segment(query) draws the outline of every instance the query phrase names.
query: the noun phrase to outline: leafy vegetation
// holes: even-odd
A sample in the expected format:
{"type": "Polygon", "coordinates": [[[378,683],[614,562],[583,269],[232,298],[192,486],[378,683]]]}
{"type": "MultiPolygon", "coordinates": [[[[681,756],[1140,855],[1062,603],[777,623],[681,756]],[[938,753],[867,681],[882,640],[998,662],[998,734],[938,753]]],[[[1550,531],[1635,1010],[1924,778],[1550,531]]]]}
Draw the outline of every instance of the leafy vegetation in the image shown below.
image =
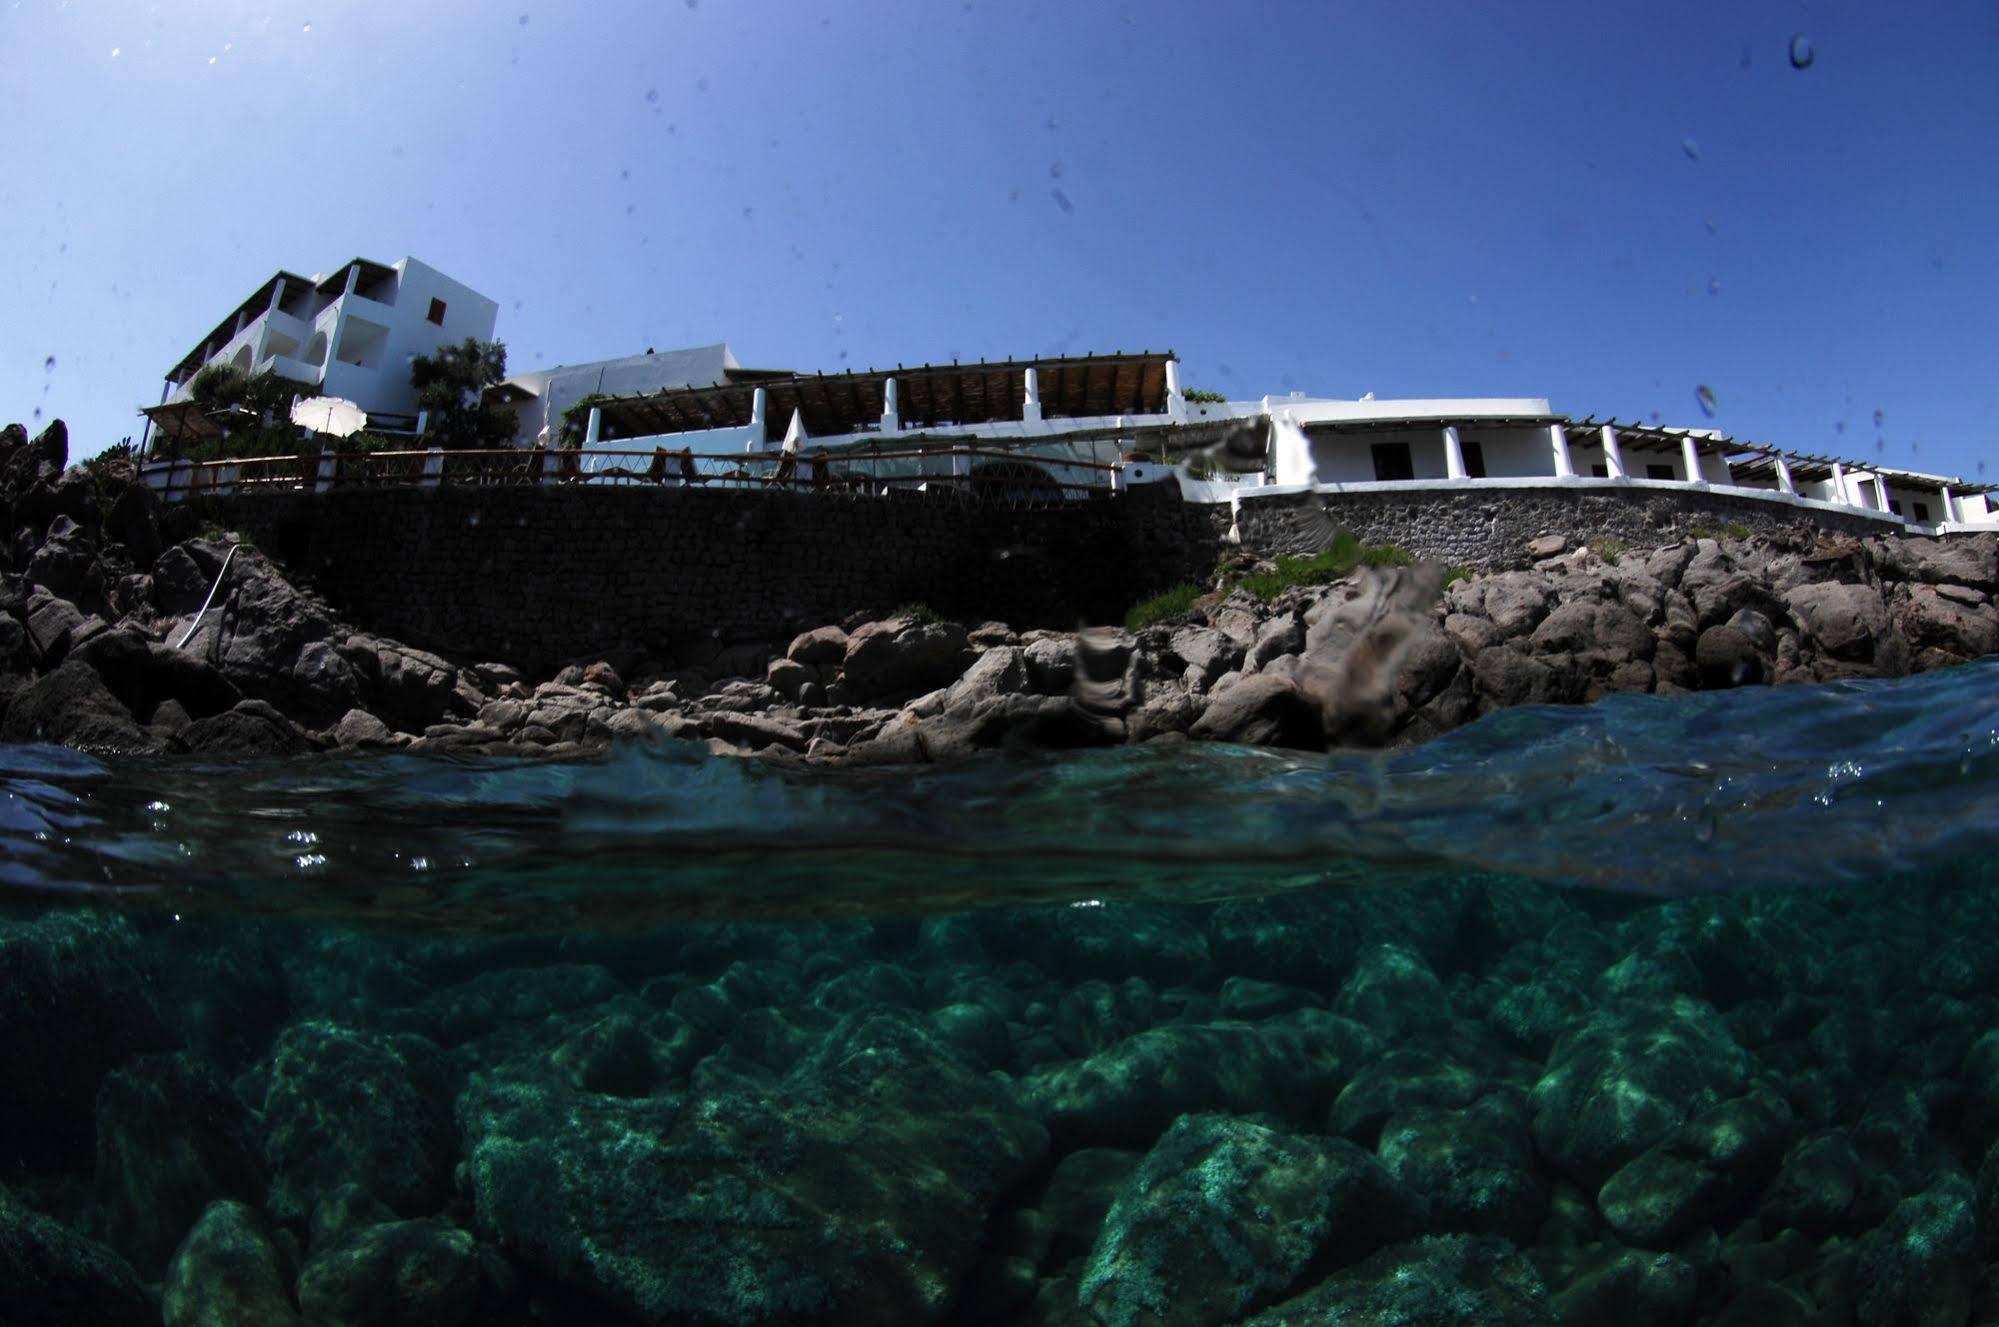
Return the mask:
{"type": "Polygon", "coordinates": [[[1182,395],[1189,403],[1224,403],[1227,399],[1225,395],[1219,392],[1197,389],[1183,389],[1182,395]]]}
{"type": "Polygon", "coordinates": [[[918,602],[911,602],[898,607],[889,615],[891,619],[898,618],[913,619],[920,622],[936,624],[944,621],[941,615],[924,603],[918,602]]]}
{"type": "Polygon", "coordinates": [[[468,336],[461,344],[442,347],[433,356],[418,356],[411,362],[410,381],[416,393],[418,409],[429,413],[429,443],[451,449],[492,449],[509,445],[517,432],[518,422],[514,410],[503,402],[486,402],[482,393],[506,377],[506,351],[503,342],[481,342],[468,336]]]}
{"type": "Polygon", "coordinates": [[[604,393],[587,393],[562,412],[556,445],[573,448],[581,446],[587,434],[589,413],[610,397],[604,393]]]}
{"type": "Polygon", "coordinates": [[[1617,566],[1622,555],[1629,547],[1624,540],[1606,535],[1590,540],[1587,546],[1591,552],[1608,565],[1617,566]]]}
{"type": "Polygon", "coordinates": [[[1188,611],[1203,592],[1200,587],[1190,583],[1183,583],[1143,601],[1132,608],[1125,617],[1125,626],[1131,630],[1137,630],[1170,619],[1188,611]]]}
{"type": "Polygon", "coordinates": [[[1451,565],[1444,570],[1440,584],[1440,588],[1447,588],[1456,581],[1470,579],[1474,574],[1473,569],[1464,565],[1451,565]]]}
{"type": "Polygon", "coordinates": [[[1410,565],[1414,559],[1407,550],[1392,544],[1362,545],[1349,530],[1339,530],[1327,548],[1309,557],[1278,557],[1273,570],[1244,576],[1236,584],[1265,601],[1274,599],[1285,590],[1298,585],[1328,584],[1344,577],[1360,566],[1385,567],[1410,565]]]}
{"type": "Polygon", "coordinates": [[[1745,540],[1751,537],[1752,531],[1748,526],[1738,522],[1731,522],[1717,529],[1703,525],[1691,526],[1688,533],[1696,539],[1725,539],[1737,541],[1745,540]]]}

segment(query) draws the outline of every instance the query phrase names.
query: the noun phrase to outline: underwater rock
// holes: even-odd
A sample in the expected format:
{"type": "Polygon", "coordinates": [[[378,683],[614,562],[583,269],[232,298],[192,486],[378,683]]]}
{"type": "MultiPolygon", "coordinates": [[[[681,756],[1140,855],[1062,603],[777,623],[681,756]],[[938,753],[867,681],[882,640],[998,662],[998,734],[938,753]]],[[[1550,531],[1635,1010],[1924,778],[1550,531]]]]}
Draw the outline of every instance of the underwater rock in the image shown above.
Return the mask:
{"type": "Polygon", "coordinates": [[[303,1322],[292,1306],[289,1288],[294,1270],[287,1255],[281,1251],[262,1215],[244,1203],[225,1199],[209,1206],[175,1252],[163,1288],[162,1315],[165,1327],[233,1327],[253,1323],[263,1327],[278,1327],[303,1322]]]}
{"type": "Polygon", "coordinates": [[[104,1239],[151,1279],[163,1273],[177,1243],[213,1200],[231,1198],[257,1204],[263,1201],[265,1180],[244,1107],[226,1082],[207,1064],[183,1054],[142,1055],[107,1076],[97,1096],[95,1114],[97,1136],[94,1209],[104,1239]]]}
{"type": "Polygon", "coordinates": [[[1817,1239],[1844,1230],[1858,1191],[1862,1161],[1842,1134],[1825,1134],[1803,1140],[1792,1148],[1760,1200],[1760,1214],[1772,1228],[1794,1228],[1817,1239]]]}
{"type": "Polygon", "coordinates": [[[495,1251],[481,1249],[471,1235],[441,1219],[427,1218],[367,1226],[313,1254],[301,1271],[297,1287],[299,1310],[313,1327],[465,1327],[491,1321],[494,1307],[512,1290],[512,1275],[495,1251]]]}
{"type": "Polygon", "coordinates": [[[172,1049],[174,1040],[157,1007],[151,960],[131,922],[119,915],[52,912],[34,921],[0,920],[0,1007],[22,1022],[8,1040],[0,1086],[0,1160],[9,1169],[40,1173],[66,1169],[88,1170],[95,1142],[91,1113],[104,1075],[134,1054],[172,1049]]]}
{"type": "Polygon", "coordinates": [[[1547,1187],[1537,1172],[1523,1105],[1503,1094],[1492,1094],[1461,1110],[1424,1106],[1393,1114],[1381,1128],[1376,1151],[1389,1172],[1429,1203],[1431,1231],[1500,1235],[1522,1246],[1530,1245],[1548,1209],[1547,1187]]]}
{"type": "Polygon", "coordinates": [[[1359,1069],[1334,1100],[1325,1125],[1329,1132],[1346,1136],[1365,1145],[1373,1145],[1384,1122],[1398,1112],[1426,1106],[1457,1108],[1467,1106],[1491,1086],[1486,1076],[1435,1045],[1409,1045],[1395,1049],[1359,1069]]]}
{"type": "Polygon", "coordinates": [[[662,1075],[654,1054],[652,1038],[638,1020],[624,1012],[613,1012],[591,1023],[564,1041],[551,1055],[552,1062],[579,1090],[621,1097],[642,1097],[654,1090],[662,1075]]]}
{"type": "Polygon", "coordinates": [[[274,1048],[263,1112],[265,1154],[271,1173],[268,1210],[281,1222],[303,1224],[320,1196],[343,1183],[359,1183],[402,1215],[429,1213],[443,1203],[452,1167],[451,1105],[454,1071],[434,1043],[410,1034],[384,1035],[316,1020],[287,1027],[274,1048]]]}
{"type": "Polygon", "coordinates": [[[1123,1186],[1111,1206],[1079,1287],[1079,1300],[1103,1327],[1212,1327],[1266,1306],[1293,1290],[1309,1266],[1342,1266],[1420,1229],[1422,1203],[1369,1155],[1348,1142],[1284,1134],[1259,1125],[1212,1115],[1188,1115],[1175,1122],[1123,1186]]]}
{"type": "Polygon", "coordinates": [[[1364,952],[1334,1001],[1335,1012],[1367,1026],[1392,1041],[1446,1022],[1450,1012],[1442,985],[1422,956],[1403,944],[1380,944],[1364,952]]]}
{"type": "Polygon", "coordinates": [[[160,1321],[159,1310],[131,1267],[109,1248],[88,1239],[29,1207],[5,1187],[0,1185],[0,1322],[12,1327],[69,1327],[86,1323],[96,1327],[152,1327],[160,1321]]]}
{"type": "Polygon", "coordinates": [[[1960,1174],[1950,1174],[1928,1191],[1903,1199],[1886,1222],[1864,1240],[1855,1270],[1859,1288],[1855,1305],[1860,1320],[1868,1323],[1935,1327],[1966,1322],[1978,1269],[1978,1246],[1975,1195],[1971,1182],[1960,1174]]]}
{"type": "Polygon", "coordinates": [[[1149,1146],[1180,1115],[1199,1112],[1264,1113],[1296,1123],[1312,1123],[1315,1112],[1376,1049],[1376,1038],[1369,1030],[1331,1013],[1310,1009],[1260,1023],[1173,1024],[1149,1029],[1088,1058],[1033,1071],[1022,1082],[1022,1095],[1065,1145],[1149,1146]]]}
{"type": "Polygon", "coordinates": [[[1545,1269],[1552,1292],[1552,1305],[1565,1327],[1677,1327],[1690,1321],[1700,1288],[1699,1269],[1675,1253],[1646,1252],[1605,1243],[1575,1259],[1563,1258],[1562,1274],[1545,1269]]]}
{"type": "Polygon", "coordinates": [[[1390,1246],[1357,1266],[1340,1271],[1299,1296],[1244,1321],[1240,1327],[1370,1327],[1564,1327],[1538,1272],[1511,1244],[1501,1238],[1446,1235],[1390,1246]]]}
{"type": "Polygon", "coordinates": [[[1619,1167],[1671,1133],[1690,1116],[1741,1090],[1748,1061],[1710,1005],[1683,996],[1664,1001],[1627,1003],[1594,1012],[1558,1042],[1548,1062],[1547,1071],[1530,1095],[1535,1141],[1541,1153],[1578,1182],[1594,1189],[1619,1167]]]}
{"type": "Polygon", "coordinates": [[[467,1153],[466,1179],[481,1225],[523,1262],[596,1294],[646,1323],[743,1324],[811,1319],[870,1324],[935,1322],[948,1310],[960,1279],[976,1259],[985,1224],[998,1197],[1045,1154],[1048,1139],[1001,1082],[971,1069],[906,1015],[857,1012],[826,1034],[775,1093],[664,1096],[627,1100],[583,1093],[555,1079],[476,1076],[457,1107],[467,1153]]]}

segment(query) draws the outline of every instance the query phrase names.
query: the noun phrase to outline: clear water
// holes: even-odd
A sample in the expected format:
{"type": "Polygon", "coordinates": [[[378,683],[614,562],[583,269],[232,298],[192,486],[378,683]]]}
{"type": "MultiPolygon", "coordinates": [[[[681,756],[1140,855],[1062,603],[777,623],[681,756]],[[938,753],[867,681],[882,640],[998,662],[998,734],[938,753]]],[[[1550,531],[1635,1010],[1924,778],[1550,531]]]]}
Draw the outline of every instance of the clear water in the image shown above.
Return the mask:
{"type": "MultiPolygon", "coordinates": [[[[630,746],[578,764],[395,757],[195,764],[0,747],[0,1005],[18,1074],[0,1093],[8,1199],[93,1242],[76,1275],[113,1298],[89,1320],[227,1321],[259,1302],[218,1269],[249,1240],[269,1302],[317,1321],[490,1321],[1271,1322],[1436,1309],[1437,1321],[1812,1320],[1964,1321],[1999,1304],[1985,1278],[1987,1149],[1999,1131],[1999,955],[1989,956],[1999,824],[1999,660],[1913,679],[1509,711],[1415,750],[1318,756],[1172,745],[919,770],[829,772],[740,763],[682,745],[630,746]],[[1484,1139],[1497,1119],[1492,1167],[1525,1196],[1497,1217],[1461,1193],[1472,1153],[1426,1169],[1409,1138],[1484,1139]],[[1336,1184],[1295,1210],[1297,1184],[1331,1164],[1387,1175],[1415,1217],[1342,1216],[1336,1184]],[[1713,1155],[1717,1130],[1748,1103],[1775,1116],[1761,1147],[1713,1155]],[[1230,1184],[1151,1198],[1228,1162],[1230,1184]],[[1382,1225],[1382,1240],[1348,1241],[1340,1222],[1382,1225]],[[1796,1196],[1823,1181],[1827,1214],[1796,1196]]],[[[0,1251],[0,1321],[84,1321],[56,1295],[20,1295],[0,1251]]]]}

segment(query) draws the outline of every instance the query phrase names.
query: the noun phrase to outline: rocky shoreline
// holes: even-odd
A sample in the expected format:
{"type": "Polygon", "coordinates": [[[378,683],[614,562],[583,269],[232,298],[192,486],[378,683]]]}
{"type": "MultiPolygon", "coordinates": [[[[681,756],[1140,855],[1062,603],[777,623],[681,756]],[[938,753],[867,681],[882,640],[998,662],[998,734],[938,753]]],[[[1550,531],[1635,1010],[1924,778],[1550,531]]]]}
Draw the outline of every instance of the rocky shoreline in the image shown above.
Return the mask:
{"type": "MultiPolygon", "coordinates": [[[[864,612],[775,643],[696,642],[665,658],[627,647],[531,679],[505,662],[455,660],[356,628],[254,547],[194,527],[190,512],[161,508],[120,462],[70,467],[60,421],[31,441],[17,424],[0,433],[0,527],[12,532],[0,570],[0,741],[50,741],[96,752],[292,754],[340,749],[578,756],[618,740],[659,736],[701,741],[716,753],[828,764],[941,763],[995,750],[1214,740],[1305,749],[1419,742],[1513,704],[1590,702],[1605,695],[1896,676],[1957,664],[1999,650],[1999,536],[1837,539],[1802,530],[1685,539],[1654,549],[1571,545],[1558,533],[1530,541],[1512,569],[1460,577],[1438,591],[1439,569],[1363,570],[1332,585],[1295,585],[1266,600],[1242,588],[1208,593],[1175,618],[1135,631],[1063,632],[937,621],[925,613],[864,612]],[[194,618],[230,562],[207,616],[194,618]]],[[[1245,552],[1233,573],[1263,565],[1245,552]]]]}

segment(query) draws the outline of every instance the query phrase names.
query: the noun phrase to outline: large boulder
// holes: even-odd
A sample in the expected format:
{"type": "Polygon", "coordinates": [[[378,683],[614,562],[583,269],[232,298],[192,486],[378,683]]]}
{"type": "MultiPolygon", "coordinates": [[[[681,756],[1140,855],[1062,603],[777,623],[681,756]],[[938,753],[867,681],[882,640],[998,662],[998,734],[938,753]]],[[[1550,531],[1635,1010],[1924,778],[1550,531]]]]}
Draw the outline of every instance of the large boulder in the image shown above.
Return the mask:
{"type": "Polygon", "coordinates": [[[848,637],[841,665],[843,679],[851,694],[863,698],[918,694],[946,684],[959,675],[971,660],[971,650],[964,630],[954,624],[924,621],[911,618],[896,618],[863,625],[848,637]]]}
{"type": "Polygon", "coordinates": [[[176,1251],[163,1286],[163,1327],[233,1327],[254,1323],[261,1327],[286,1327],[303,1321],[293,1308],[288,1288],[295,1269],[277,1244],[265,1217],[250,1205],[231,1199],[210,1204],[176,1251]]]}
{"type": "Polygon", "coordinates": [[[909,1016],[856,1012],[824,1035],[774,1092],[764,1088],[630,1099],[586,1093],[524,1061],[519,1073],[478,1076],[458,1104],[467,1155],[466,1179],[480,1226],[529,1267],[586,1290],[640,1323],[710,1326],[817,1321],[870,1324],[937,1322],[951,1308],[961,1279],[980,1253],[988,1218],[1001,1195],[1045,1155],[1048,1136],[1020,1108],[1003,1081],[972,1069],[909,1016]]]}
{"type": "Polygon", "coordinates": [[[1506,1239],[1454,1235],[1421,1239],[1388,1247],[1360,1264],[1339,1272],[1302,1294],[1243,1322],[1242,1327],[1383,1327],[1561,1327],[1562,1321],[1535,1266],[1506,1239]]]}
{"type": "Polygon", "coordinates": [[[1128,1179],[1112,1203],[1079,1285],[1079,1302],[1102,1327],[1204,1327],[1233,1322],[1296,1291],[1309,1269],[1346,1265],[1421,1228],[1422,1202],[1369,1155],[1349,1142],[1286,1134],[1260,1125],[1216,1115],[1186,1115],[1177,1120],[1128,1179]]]}
{"type": "Polygon", "coordinates": [[[298,1307],[312,1327],[467,1327],[492,1321],[510,1286],[511,1277],[496,1250],[481,1247],[468,1233],[437,1217],[367,1225],[315,1251],[298,1276],[298,1307]]]}
{"type": "Polygon", "coordinates": [[[1538,1170],[1525,1116],[1515,1097],[1494,1093],[1463,1109],[1422,1106],[1391,1116],[1381,1129],[1376,1150],[1390,1173],[1427,1201],[1432,1214],[1429,1229],[1504,1236],[1523,1246],[1530,1245],[1548,1210],[1547,1187],[1538,1170]]]}
{"type": "Polygon", "coordinates": [[[1215,693],[1187,732],[1190,739],[1322,751],[1326,743],[1324,721],[1317,707],[1300,693],[1290,677],[1271,673],[1243,677],[1215,693]]]}
{"type": "Polygon", "coordinates": [[[1837,659],[1865,663],[1874,659],[1878,642],[1890,628],[1890,616],[1879,592],[1869,586],[1836,582],[1824,582],[1793,587],[1784,596],[1791,615],[1823,651],[1837,659]]]}
{"type": "Polygon", "coordinates": [[[157,745],[88,663],[67,659],[60,667],[40,677],[13,698],[0,721],[0,740],[17,743],[45,742],[70,746],[80,750],[126,754],[148,751],[157,745]]]}
{"type": "Polygon", "coordinates": [[[110,1249],[75,1232],[24,1203],[0,1185],[0,1322],[12,1327],[70,1327],[86,1323],[96,1327],[153,1327],[160,1322],[160,1312],[132,1268],[110,1249]]]}
{"type": "Polygon", "coordinates": [[[227,711],[242,698],[239,690],[211,664],[191,653],[152,640],[136,628],[127,626],[94,636],[75,648],[71,657],[91,665],[109,688],[135,717],[148,720],[163,701],[174,700],[194,719],[206,718],[227,711]]]}

